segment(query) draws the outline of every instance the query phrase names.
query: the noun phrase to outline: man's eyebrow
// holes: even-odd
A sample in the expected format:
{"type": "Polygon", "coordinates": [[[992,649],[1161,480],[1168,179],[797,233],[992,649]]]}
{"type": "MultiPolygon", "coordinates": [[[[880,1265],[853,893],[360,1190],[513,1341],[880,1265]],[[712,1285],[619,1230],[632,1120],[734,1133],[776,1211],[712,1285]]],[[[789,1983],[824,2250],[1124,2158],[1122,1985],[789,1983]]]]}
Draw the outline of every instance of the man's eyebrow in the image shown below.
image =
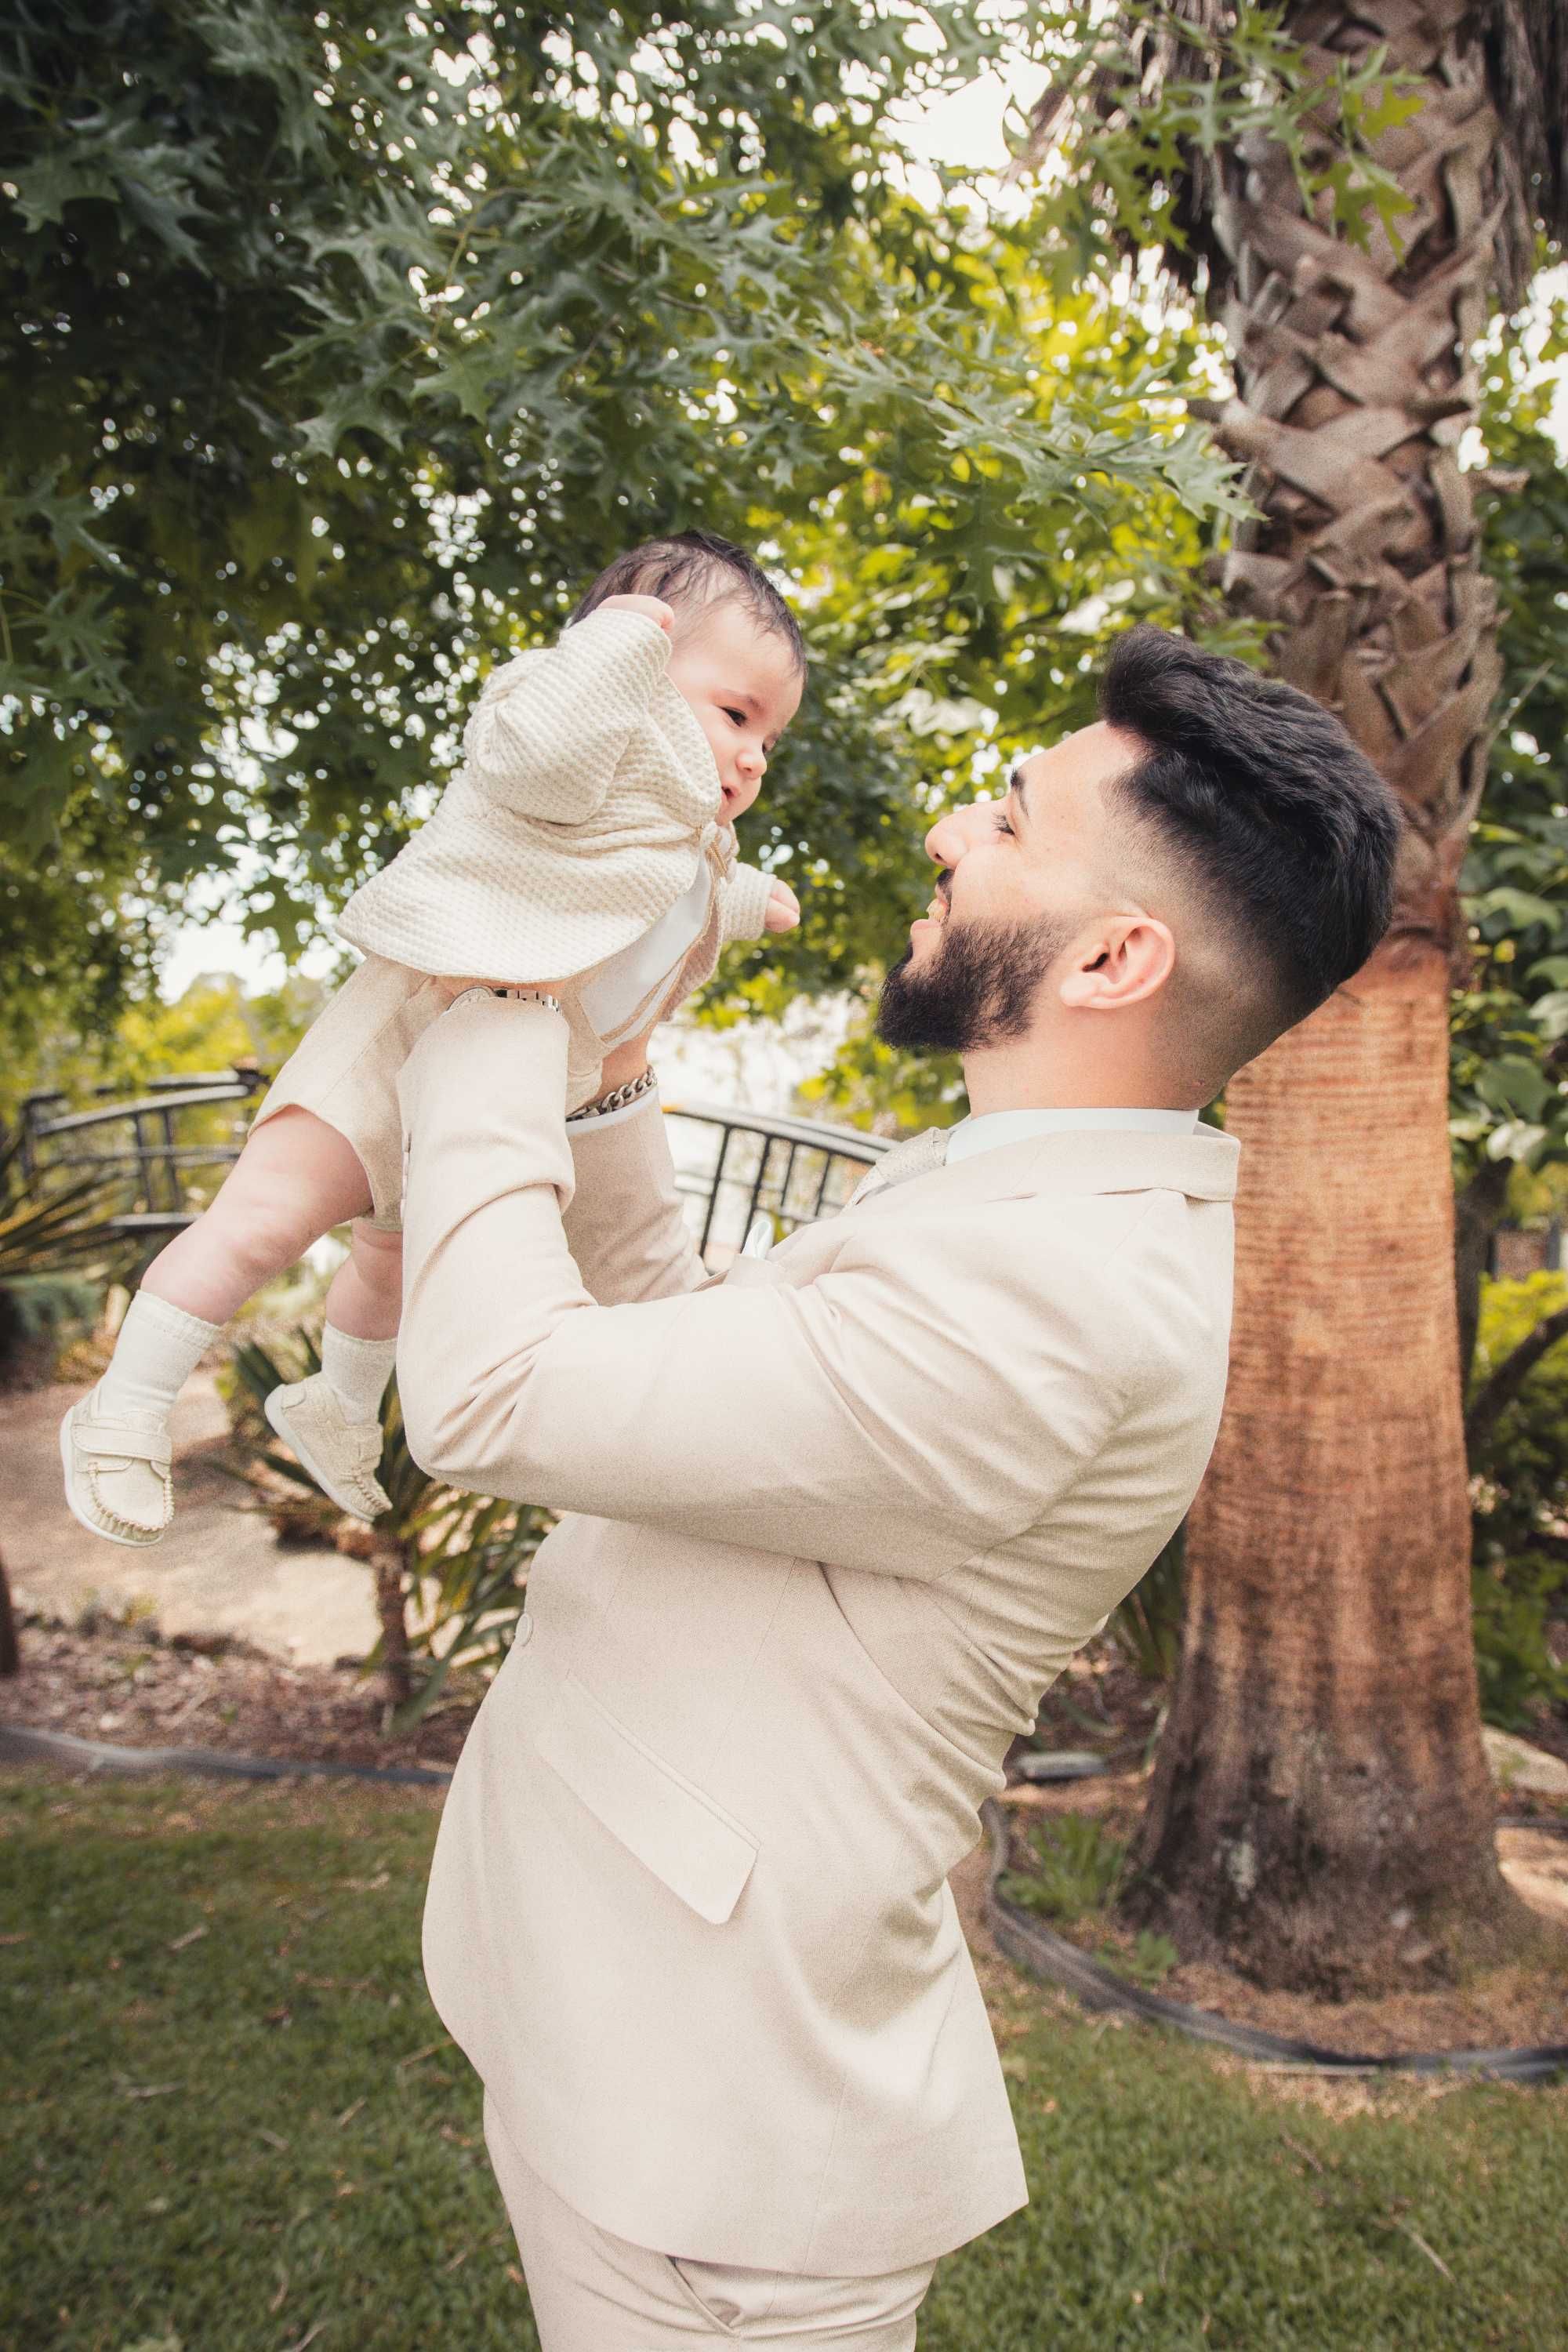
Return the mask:
{"type": "Polygon", "coordinates": [[[1008,792],[1016,801],[1019,812],[1027,824],[1029,816],[1026,797],[1026,784],[1019,766],[1015,766],[1008,775],[1008,792]]]}

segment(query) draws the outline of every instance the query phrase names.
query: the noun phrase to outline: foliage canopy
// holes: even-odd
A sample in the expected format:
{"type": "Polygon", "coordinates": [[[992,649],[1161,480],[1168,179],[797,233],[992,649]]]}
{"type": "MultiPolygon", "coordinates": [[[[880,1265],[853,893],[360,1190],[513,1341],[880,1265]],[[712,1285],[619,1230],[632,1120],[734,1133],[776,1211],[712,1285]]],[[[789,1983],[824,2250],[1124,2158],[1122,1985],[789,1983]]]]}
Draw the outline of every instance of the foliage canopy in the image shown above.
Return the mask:
{"type": "MultiPolygon", "coordinates": [[[[9,433],[0,534],[0,668],[8,843],[0,877],[14,939],[5,987],[113,985],[121,946],[109,912],[119,894],[155,914],[215,877],[250,925],[294,946],[427,805],[477,675],[499,652],[552,634],[584,581],[630,539],[694,520],[770,549],[812,613],[828,598],[830,542],[845,531],[923,579],[898,634],[1000,652],[1005,608],[1071,534],[1127,521],[1150,497],[1205,515],[1226,499],[1227,468],[1171,408],[1156,369],[1130,374],[1108,405],[1100,373],[1055,375],[1030,348],[1018,248],[983,235],[959,202],[914,203],[890,131],[895,108],[973,77],[1003,39],[998,26],[955,0],[907,18],[858,0],[605,11],[531,5],[304,7],[290,0],[66,0],[16,20],[0,57],[0,177],[10,291],[0,330],[9,433]]],[[[894,578],[862,577],[883,613],[821,614],[817,690],[770,800],[775,855],[811,844],[826,872],[907,803],[902,749],[862,715],[885,681],[894,578]]],[[[808,921],[799,976],[807,986],[850,966],[854,944],[808,921]]]]}

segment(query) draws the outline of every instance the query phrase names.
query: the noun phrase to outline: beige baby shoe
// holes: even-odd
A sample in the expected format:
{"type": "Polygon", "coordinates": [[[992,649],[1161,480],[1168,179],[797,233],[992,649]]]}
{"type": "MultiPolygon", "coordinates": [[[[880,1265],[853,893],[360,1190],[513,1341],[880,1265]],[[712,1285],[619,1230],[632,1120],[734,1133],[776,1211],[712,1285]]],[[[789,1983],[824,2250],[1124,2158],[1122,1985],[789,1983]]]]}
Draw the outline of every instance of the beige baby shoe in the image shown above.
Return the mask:
{"type": "Polygon", "coordinates": [[[160,1541],[174,1516],[170,1440],[167,1424],[153,1413],[127,1411],[110,1417],[98,1412],[96,1389],[70,1408],[60,1425],[60,1444],[67,1505],[86,1528],[110,1540],[131,1545],[149,1545],[160,1541]]]}
{"type": "Polygon", "coordinates": [[[392,1502],[375,1476],[384,1441],[380,1422],[351,1423],[346,1419],[340,1398],[324,1375],[319,1372],[303,1381],[274,1387],[263,1402],[268,1422],[328,1496],[342,1511],[370,1522],[390,1509],[392,1502]]]}

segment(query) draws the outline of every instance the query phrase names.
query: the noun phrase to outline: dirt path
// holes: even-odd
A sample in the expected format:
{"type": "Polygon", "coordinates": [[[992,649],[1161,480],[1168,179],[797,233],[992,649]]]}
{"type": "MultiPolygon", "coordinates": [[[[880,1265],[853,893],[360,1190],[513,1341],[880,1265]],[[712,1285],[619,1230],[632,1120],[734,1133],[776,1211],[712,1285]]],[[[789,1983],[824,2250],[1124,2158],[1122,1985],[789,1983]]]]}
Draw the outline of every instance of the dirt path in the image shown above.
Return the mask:
{"type": "Polygon", "coordinates": [[[94,1600],[117,1616],[134,1603],[151,1602],[162,1633],[233,1634],[300,1664],[328,1664],[340,1656],[363,1657],[377,1633],[370,1580],[364,1567],[329,1549],[281,1549],[250,1490],[224,1472],[227,1422],[211,1374],[198,1373],[187,1386],[174,1418],[177,1517],[161,1545],[142,1549],[99,1540],[74,1519],[63,1503],[58,1444],[59,1420],[82,1388],[58,1385],[0,1394],[0,1538],[17,1607],[71,1621],[94,1600]]]}

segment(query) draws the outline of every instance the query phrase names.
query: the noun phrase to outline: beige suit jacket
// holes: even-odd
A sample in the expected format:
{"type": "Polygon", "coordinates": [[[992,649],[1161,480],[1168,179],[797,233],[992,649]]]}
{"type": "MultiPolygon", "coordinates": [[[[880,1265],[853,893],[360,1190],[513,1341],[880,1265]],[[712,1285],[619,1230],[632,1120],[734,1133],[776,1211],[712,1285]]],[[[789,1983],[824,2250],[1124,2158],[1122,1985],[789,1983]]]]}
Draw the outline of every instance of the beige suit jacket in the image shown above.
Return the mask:
{"type": "Polygon", "coordinates": [[[397,1371],[415,1457],[459,1485],[566,1512],[530,1571],[530,1636],[513,1648],[478,1715],[446,1801],[425,1911],[425,1965],[434,2000],[530,2162],[568,2202],[609,2231],[679,2257],[862,2276],[946,2252],[1028,2201],[999,2057],[946,1879],[980,1837],[977,1811],[1051,1680],[1140,1576],[1184,1517],[1212,1449],[1225,1387],[1231,1297],[1234,1139],[1078,1130],[1013,1143],[890,1187],[710,1281],[688,1240],[658,1111],[568,1139],[560,1109],[568,1032],[549,1009],[488,999],[459,1003],[422,1036],[404,1069],[405,1297],[397,1371]]]}

